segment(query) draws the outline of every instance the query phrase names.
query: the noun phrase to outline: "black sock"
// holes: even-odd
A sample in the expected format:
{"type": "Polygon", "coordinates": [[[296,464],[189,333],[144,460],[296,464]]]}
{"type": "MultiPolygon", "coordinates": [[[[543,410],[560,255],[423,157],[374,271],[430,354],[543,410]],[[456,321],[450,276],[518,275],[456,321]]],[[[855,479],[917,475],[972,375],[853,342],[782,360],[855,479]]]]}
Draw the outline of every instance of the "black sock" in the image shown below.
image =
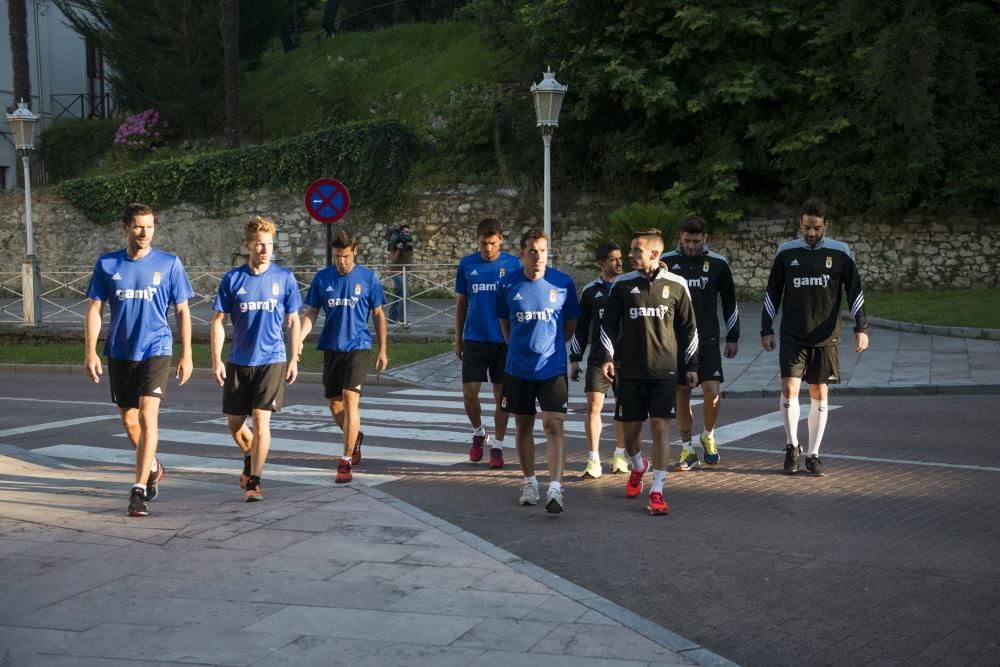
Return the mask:
{"type": "Polygon", "coordinates": [[[244,458],[244,467],[243,474],[249,475],[251,471],[251,455],[246,455],[244,458]]]}
{"type": "Polygon", "coordinates": [[[250,475],[248,484],[250,483],[259,484],[260,482],[260,477],[256,475],[250,475]]]}

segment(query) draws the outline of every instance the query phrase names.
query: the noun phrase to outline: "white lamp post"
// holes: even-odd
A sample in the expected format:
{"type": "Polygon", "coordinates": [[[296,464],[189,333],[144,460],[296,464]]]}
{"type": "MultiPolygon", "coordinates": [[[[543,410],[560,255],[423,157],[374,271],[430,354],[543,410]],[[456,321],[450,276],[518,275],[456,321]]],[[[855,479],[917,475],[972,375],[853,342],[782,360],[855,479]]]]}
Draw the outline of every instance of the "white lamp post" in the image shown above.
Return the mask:
{"type": "Polygon", "coordinates": [[[22,100],[15,111],[5,115],[14,136],[16,149],[22,151],[25,191],[26,242],[26,255],[22,263],[23,309],[23,322],[25,326],[41,326],[41,294],[40,267],[34,253],[30,169],[30,153],[34,148],[33,142],[34,128],[39,116],[34,115],[22,100]]]}
{"type": "Polygon", "coordinates": [[[536,114],[536,126],[541,127],[544,146],[544,232],[549,239],[550,247],[549,255],[550,264],[554,264],[554,244],[552,239],[551,218],[551,141],[554,130],[558,125],[558,120],[563,98],[569,87],[561,84],[555,79],[555,73],[548,69],[543,74],[543,80],[539,83],[532,85],[530,89],[534,99],[536,114]]]}

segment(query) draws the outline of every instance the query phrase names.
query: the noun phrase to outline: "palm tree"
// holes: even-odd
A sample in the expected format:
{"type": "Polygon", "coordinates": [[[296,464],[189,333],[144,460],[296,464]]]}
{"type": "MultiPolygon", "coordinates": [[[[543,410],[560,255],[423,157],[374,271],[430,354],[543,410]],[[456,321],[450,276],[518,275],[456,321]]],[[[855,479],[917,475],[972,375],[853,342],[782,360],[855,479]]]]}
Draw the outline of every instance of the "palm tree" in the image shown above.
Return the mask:
{"type": "Polygon", "coordinates": [[[240,76],[239,43],[239,0],[221,0],[221,27],[224,55],[224,78],[225,100],[225,134],[227,146],[231,148],[238,148],[240,144],[240,105],[239,98],[240,76]]]}
{"type": "Polygon", "coordinates": [[[30,108],[32,103],[30,75],[28,60],[27,23],[26,0],[8,0],[9,30],[11,48],[15,106],[18,101],[23,99],[30,108]]]}

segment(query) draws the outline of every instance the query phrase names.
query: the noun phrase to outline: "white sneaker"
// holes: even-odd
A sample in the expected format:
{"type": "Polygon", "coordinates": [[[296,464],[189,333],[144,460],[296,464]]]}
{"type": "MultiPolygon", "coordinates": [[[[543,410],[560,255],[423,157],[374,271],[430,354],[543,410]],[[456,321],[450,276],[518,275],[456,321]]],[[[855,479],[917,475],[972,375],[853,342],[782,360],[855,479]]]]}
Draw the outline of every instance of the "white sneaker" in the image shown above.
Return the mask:
{"type": "Polygon", "coordinates": [[[522,488],[522,492],[519,500],[519,504],[524,506],[535,505],[537,504],[540,498],[538,487],[529,483],[525,483],[522,488]]]}
{"type": "Polygon", "coordinates": [[[564,509],[562,489],[550,487],[547,492],[546,512],[556,514],[561,513],[564,509]]]}

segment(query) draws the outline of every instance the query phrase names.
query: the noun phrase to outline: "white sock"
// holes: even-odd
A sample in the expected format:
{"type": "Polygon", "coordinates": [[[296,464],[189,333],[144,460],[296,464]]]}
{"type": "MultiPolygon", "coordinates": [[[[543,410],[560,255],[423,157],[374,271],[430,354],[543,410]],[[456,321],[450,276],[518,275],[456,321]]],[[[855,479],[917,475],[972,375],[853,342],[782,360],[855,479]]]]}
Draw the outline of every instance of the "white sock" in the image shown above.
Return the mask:
{"type": "Polygon", "coordinates": [[[342,461],[351,462],[352,458],[351,456],[342,456],[341,459],[342,461]]]}
{"type": "Polygon", "coordinates": [[[808,455],[818,455],[827,422],[828,414],[828,400],[812,400],[807,421],[808,425],[809,442],[808,447],[808,455]]]}
{"type": "Polygon", "coordinates": [[[477,427],[476,427],[474,431],[474,435],[479,436],[485,436],[485,431],[484,427],[481,425],[477,427]]]}
{"type": "Polygon", "coordinates": [[[150,468],[151,472],[156,472],[158,468],[158,463],[156,458],[154,457],[150,468]]]}
{"type": "Polygon", "coordinates": [[[714,428],[710,430],[703,429],[703,433],[706,437],[710,438],[714,437],[714,428]]]}
{"type": "Polygon", "coordinates": [[[653,469],[653,478],[650,492],[658,492],[662,493],[665,480],[668,472],[664,470],[657,470],[653,469]]]}
{"type": "Polygon", "coordinates": [[[782,396],[779,400],[780,402],[780,409],[786,434],[786,442],[798,446],[797,428],[800,414],[800,408],[798,396],[794,396],[790,398],[786,398],[782,396]]]}
{"type": "Polygon", "coordinates": [[[134,483],[132,488],[135,489],[137,488],[142,490],[144,494],[145,493],[146,487],[146,485],[139,483],[134,483]]]}
{"type": "Polygon", "coordinates": [[[616,447],[613,456],[618,456],[625,457],[626,455],[626,450],[623,448],[616,447]]]}
{"type": "Polygon", "coordinates": [[[537,488],[538,486],[538,482],[536,476],[525,476],[524,478],[525,484],[529,484],[537,488]]]}
{"type": "Polygon", "coordinates": [[[549,486],[550,487],[548,487],[550,491],[555,490],[559,491],[562,487],[561,488],[561,483],[557,481],[550,481],[549,486]]]}
{"type": "Polygon", "coordinates": [[[641,451],[636,454],[630,457],[632,463],[635,470],[642,470],[644,466],[643,459],[641,451]]]}
{"type": "Polygon", "coordinates": [[[600,462],[600,456],[599,451],[590,451],[589,454],[589,460],[594,461],[600,462]]]}
{"type": "Polygon", "coordinates": [[[492,447],[495,448],[501,449],[504,447],[503,440],[501,439],[493,439],[492,443],[492,447]]]}

